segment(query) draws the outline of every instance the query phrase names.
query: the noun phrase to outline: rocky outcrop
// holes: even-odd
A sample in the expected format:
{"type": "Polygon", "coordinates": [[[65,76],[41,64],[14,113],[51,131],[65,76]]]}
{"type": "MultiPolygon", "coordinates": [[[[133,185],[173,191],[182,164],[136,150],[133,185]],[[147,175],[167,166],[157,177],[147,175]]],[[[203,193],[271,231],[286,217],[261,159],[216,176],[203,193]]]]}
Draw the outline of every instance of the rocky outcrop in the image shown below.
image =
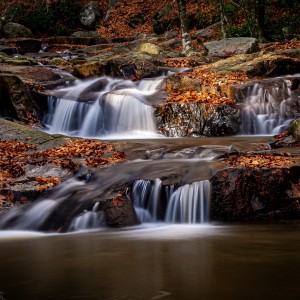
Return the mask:
{"type": "Polygon", "coordinates": [[[212,64],[211,70],[221,75],[229,74],[235,72],[241,72],[245,74],[250,78],[257,77],[273,77],[277,76],[295,74],[300,72],[300,58],[294,58],[279,53],[273,52],[266,53],[262,52],[251,54],[244,54],[238,55],[222,60],[220,60],[212,64]]]}
{"type": "Polygon", "coordinates": [[[158,129],[159,132],[166,136],[171,137],[210,136],[228,136],[236,134],[239,132],[240,118],[239,111],[236,109],[228,105],[214,106],[210,104],[192,103],[163,103],[155,109],[155,113],[158,129]]]}
{"type": "Polygon", "coordinates": [[[211,220],[234,221],[238,221],[254,219],[298,218],[300,215],[299,194],[298,185],[300,178],[300,171],[299,167],[292,167],[290,168],[263,168],[259,169],[247,168],[230,168],[217,171],[211,180],[212,187],[211,210],[211,220]]]}
{"type": "Polygon", "coordinates": [[[74,75],[80,78],[89,78],[101,76],[106,75],[114,77],[118,77],[129,78],[133,80],[141,79],[145,77],[154,76],[158,74],[158,67],[153,63],[157,62],[156,57],[149,54],[137,52],[133,52],[133,53],[126,55],[115,56],[109,59],[93,59],[89,61],[74,68],[74,75]]]}
{"type": "Polygon", "coordinates": [[[91,1],[81,10],[80,15],[79,21],[85,26],[89,28],[95,28],[95,27],[101,16],[101,13],[97,2],[95,1],[91,1]]]}
{"type": "Polygon", "coordinates": [[[3,29],[3,34],[5,38],[17,38],[22,37],[29,38],[33,37],[33,33],[29,29],[22,25],[17,23],[10,22],[6,24],[3,29]]]}
{"type": "Polygon", "coordinates": [[[291,125],[288,131],[288,132],[296,141],[300,142],[300,118],[297,118],[291,125]]]}
{"type": "Polygon", "coordinates": [[[18,48],[20,54],[31,53],[38,52],[40,51],[42,46],[41,44],[41,40],[37,39],[21,39],[16,42],[16,44],[18,48]]]}
{"type": "Polygon", "coordinates": [[[34,117],[34,113],[31,96],[27,87],[17,76],[13,75],[0,75],[0,92],[1,96],[0,105],[0,114],[2,117],[6,117],[19,120],[24,122],[28,122],[33,115],[34,117]]]}
{"type": "Polygon", "coordinates": [[[204,45],[208,52],[207,55],[210,56],[214,56],[222,58],[227,58],[225,57],[233,56],[239,54],[248,54],[253,53],[259,51],[258,42],[255,38],[250,38],[240,37],[238,38],[230,38],[217,41],[215,41],[204,43],[204,45]]]}

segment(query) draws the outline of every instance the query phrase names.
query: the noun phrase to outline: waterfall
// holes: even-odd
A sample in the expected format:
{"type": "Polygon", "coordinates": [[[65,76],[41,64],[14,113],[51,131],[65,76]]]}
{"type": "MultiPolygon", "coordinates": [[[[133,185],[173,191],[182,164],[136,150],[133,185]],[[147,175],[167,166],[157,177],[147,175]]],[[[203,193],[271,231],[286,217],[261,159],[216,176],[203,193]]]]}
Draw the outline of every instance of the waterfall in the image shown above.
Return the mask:
{"type": "Polygon", "coordinates": [[[160,96],[160,88],[163,81],[163,77],[152,79],[145,79],[138,82],[133,82],[129,80],[115,79],[107,77],[100,78],[86,81],[76,81],[75,86],[62,89],[55,91],[54,94],[48,97],[48,112],[43,121],[47,127],[49,133],[59,133],[73,136],[77,136],[91,138],[104,138],[156,137],[158,136],[155,123],[154,112],[152,105],[160,96]]]}
{"type": "Polygon", "coordinates": [[[163,221],[167,223],[183,223],[196,224],[208,222],[210,195],[210,182],[207,180],[199,181],[176,188],[172,185],[168,186],[162,186],[161,180],[158,179],[153,182],[146,180],[138,180],[134,182],[132,189],[132,200],[138,217],[142,223],[147,222],[154,222],[163,221]]]}
{"type": "Polygon", "coordinates": [[[259,83],[255,83],[253,86],[249,86],[244,103],[244,107],[241,114],[242,122],[242,134],[277,134],[288,128],[295,116],[293,115],[292,106],[294,102],[291,86],[291,81],[287,78],[278,78],[274,81],[263,81],[259,83]]]}

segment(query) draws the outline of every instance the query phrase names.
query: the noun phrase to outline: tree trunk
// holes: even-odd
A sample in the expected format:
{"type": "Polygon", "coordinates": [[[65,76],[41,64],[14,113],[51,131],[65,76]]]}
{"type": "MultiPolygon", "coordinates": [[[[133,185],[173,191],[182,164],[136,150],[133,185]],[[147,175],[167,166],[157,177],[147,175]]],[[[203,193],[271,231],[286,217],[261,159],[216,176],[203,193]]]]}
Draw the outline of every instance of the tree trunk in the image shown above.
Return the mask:
{"type": "Polygon", "coordinates": [[[265,11],[265,0],[255,0],[255,12],[256,18],[257,36],[259,41],[262,42],[267,40],[265,33],[264,27],[265,11]]]}
{"type": "Polygon", "coordinates": [[[190,56],[193,51],[195,51],[193,46],[191,37],[188,31],[187,21],[186,4],[186,0],[177,0],[179,17],[180,21],[180,27],[182,39],[183,52],[186,56],[190,56]]]}
{"type": "Polygon", "coordinates": [[[224,11],[224,0],[219,0],[219,5],[220,15],[221,25],[223,37],[223,39],[226,39],[227,37],[225,25],[226,17],[224,11]]]}

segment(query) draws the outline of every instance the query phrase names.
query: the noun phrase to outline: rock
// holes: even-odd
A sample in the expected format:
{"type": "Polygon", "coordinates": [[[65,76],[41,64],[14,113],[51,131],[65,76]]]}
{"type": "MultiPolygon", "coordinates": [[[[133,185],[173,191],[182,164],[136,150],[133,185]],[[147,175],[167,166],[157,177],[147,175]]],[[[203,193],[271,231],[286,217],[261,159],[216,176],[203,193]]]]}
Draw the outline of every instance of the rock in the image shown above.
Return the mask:
{"type": "Polygon", "coordinates": [[[160,45],[163,49],[170,50],[170,51],[174,50],[174,49],[179,47],[182,46],[182,40],[179,38],[173,38],[164,42],[161,42],[160,45]]]}
{"type": "Polygon", "coordinates": [[[71,44],[78,45],[76,44],[85,45],[106,44],[110,43],[110,41],[106,39],[97,37],[85,37],[65,36],[54,36],[56,37],[43,38],[42,41],[43,44],[71,44]]]}
{"type": "Polygon", "coordinates": [[[99,38],[100,36],[98,32],[96,31],[78,31],[74,32],[71,36],[79,38],[99,38]]]}
{"type": "Polygon", "coordinates": [[[89,28],[94,28],[101,17],[101,15],[99,7],[97,2],[95,1],[91,1],[81,10],[80,15],[79,21],[85,26],[89,28]]]}
{"type": "Polygon", "coordinates": [[[134,209],[131,200],[129,199],[125,196],[117,196],[119,197],[112,200],[107,201],[107,206],[106,206],[104,211],[105,215],[105,222],[107,226],[114,227],[120,227],[136,225],[139,223],[134,209]]]}
{"type": "Polygon", "coordinates": [[[16,41],[16,44],[19,50],[19,53],[23,54],[27,53],[31,53],[38,52],[41,50],[41,40],[35,39],[24,39],[16,41]]]}
{"type": "Polygon", "coordinates": [[[208,54],[206,55],[210,56],[214,56],[224,58],[232,56],[239,54],[248,54],[253,53],[259,51],[258,43],[257,39],[253,38],[237,37],[239,38],[232,38],[215,41],[204,43],[205,48],[207,48],[208,54]]]}
{"type": "Polygon", "coordinates": [[[245,73],[249,78],[258,77],[273,77],[277,76],[286,75],[296,74],[300,72],[300,59],[293,58],[283,55],[275,53],[255,53],[253,54],[242,54],[230,57],[226,59],[220,60],[212,64],[211,70],[221,75],[229,74],[234,72],[238,72],[245,73]]]}
{"type": "Polygon", "coordinates": [[[108,7],[112,7],[116,4],[122,0],[108,0],[108,7]]]}
{"type": "Polygon", "coordinates": [[[10,22],[6,24],[3,29],[3,34],[5,38],[15,38],[22,37],[29,38],[33,37],[31,30],[22,25],[17,23],[10,22]]]}
{"type": "Polygon", "coordinates": [[[153,23],[153,32],[158,35],[164,34],[171,26],[173,22],[173,20],[158,20],[153,23]]]}
{"type": "Polygon", "coordinates": [[[178,76],[170,76],[165,79],[165,86],[166,90],[194,90],[199,92],[202,90],[202,86],[200,80],[197,78],[193,78],[187,73],[183,72],[178,76]]]}
{"type": "Polygon", "coordinates": [[[145,21],[144,17],[142,13],[138,13],[137,15],[133,16],[129,19],[128,25],[133,28],[135,28],[145,23],[145,21]]]}
{"type": "Polygon", "coordinates": [[[228,136],[236,134],[239,132],[240,118],[239,111],[230,106],[224,105],[218,106],[214,106],[210,104],[192,103],[165,103],[155,108],[155,113],[158,129],[160,133],[168,137],[187,137],[194,136],[192,137],[205,136],[228,136]]]}
{"type": "Polygon", "coordinates": [[[4,53],[8,55],[18,54],[16,53],[18,53],[18,49],[15,47],[0,46],[0,53],[4,53]]]}
{"type": "Polygon", "coordinates": [[[287,213],[286,217],[290,215],[294,216],[295,212],[299,216],[300,210],[297,204],[297,199],[289,195],[291,187],[293,182],[298,183],[300,171],[299,167],[291,168],[254,169],[246,168],[229,168],[217,171],[215,175],[211,178],[212,189],[211,204],[211,220],[234,221],[239,221],[247,219],[273,218],[273,213],[277,211],[283,211],[287,213]],[[296,204],[296,210],[294,209],[296,204]]]}
{"type": "Polygon", "coordinates": [[[151,54],[158,55],[156,54],[161,54],[163,52],[161,48],[158,46],[154,44],[150,43],[143,43],[139,45],[138,44],[137,51],[144,52],[151,54]]]}
{"type": "Polygon", "coordinates": [[[300,140],[300,118],[297,118],[297,119],[293,121],[288,130],[288,134],[293,135],[291,136],[299,142],[300,140]]]}
{"type": "Polygon", "coordinates": [[[221,23],[219,22],[216,23],[211,25],[206,28],[196,31],[195,35],[193,36],[197,39],[202,39],[200,38],[209,39],[213,39],[213,38],[217,31],[221,29],[221,23]]]}
{"type": "Polygon", "coordinates": [[[35,115],[33,108],[31,96],[27,87],[17,76],[13,75],[0,75],[0,92],[1,96],[0,107],[0,115],[3,117],[7,117],[19,120],[28,123],[31,117],[35,115]]]}
{"type": "Polygon", "coordinates": [[[177,37],[177,32],[175,31],[169,31],[165,32],[164,36],[168,39],[172,39],[177,37]]]}
{"type": "Polygon", "coordinates": [[[158,73],[158,69],[155,64],[158,61],[154,57],[148,54],[144,53],[134,52],[126,55],[118,55],[111,58],[108,58],[92,60],[88,62],[75,67],[74,70],[74,75],[81,78],[87,78],[96,77],[104,75],[115,77],[121,77],[130,78],[134,80],[141,79],[145,77],[154,76],[158,73]]]}
{"type": "Polygon", "coordinates": [[[154,15],[153,20],[159,20],[163,18],[164,16],[168,15],[173,8],[173,6],[170,2],[169,4],[157,13],[154,15]]]}
{"type": "Polygon", "coordinates": [[[49,148],[62,146],[70,139],[60,135],[50,135],[40,130],[34,129],[34,128],[22,125],[16,122],[12,122],[4,119],[0,119],[0,140],[8,140],[15,139],[19,141],[38,145],[37,146],[37,150],[41,151],[49,148]]]}

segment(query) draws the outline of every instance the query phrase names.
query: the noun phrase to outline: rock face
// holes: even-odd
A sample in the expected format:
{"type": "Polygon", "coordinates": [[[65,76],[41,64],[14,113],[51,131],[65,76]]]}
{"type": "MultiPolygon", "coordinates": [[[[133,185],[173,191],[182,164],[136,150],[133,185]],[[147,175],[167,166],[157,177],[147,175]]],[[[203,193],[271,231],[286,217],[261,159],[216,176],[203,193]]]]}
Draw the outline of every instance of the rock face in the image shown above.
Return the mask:
{"type": "Polygon", "coordinates": [[[81,78],[89,78],[106,75],[114,77],[118,77],[129,78],[133,80],[141,79],[148,76],[154,76],[158,74],[158,69],[156,65],[151,61],[155,61],[155,57],[145,53],[133,52],[129,55],[116,56],[109,59],[99,59],[91,60],[85,63],[74,68],[74,75],[81,78]]]}
{"type": "MultiPolygon", "coordinates": [[[[221,75],[229,74],[235,72],[241,72],[246,74],[249,78],[258,77],[272,77],[290,74],[295,74],[300,72],[300,62],[299,58],[295,58],[284,54],[274,52],[266,53],[262,53],[258,53],[250,54],[242,54],[238,55],[222,60],[220,60],[212,64],[211,70],[221,75]]],[[[294,50],[293,53],[297,53],[294,50]]]]}
{"type": "Polygon", "coordinates": [[[298,141],[300,141],[300,118],[299,118],[295,120],[291,125],[288,131],[289,134],[293,136],[293,138],[297,140],[298,141]]]}
{"type": "Polygon", "coordinates": [[[246,54],[253,53],[259,51],[258,42],[255,38],[250,38],[240,37],[238,38],[232,38],[215,41],[204,43],[204,45],[207,49],[208,53],[208,56],[214,56],[222,58],[224,58],[235,55],[240,54],[246,54]]]}
{"type": "Polygon", "coordinates": [[[300,196],[291,192],[294,184],[296,185],[300,178],[300,171],[299,167],[291,167],[293,168],[255,169],[251,169],[231,168],[218,171],[211,179],[212,189],[211,216],[212,220],[235,221],[239,221],[249,219],[255,219],[283,217],[299,217],[300,213],[300,207],[298,201],[300,196]]]}
{"type": "Polygon", "coordinates": [[[215,106],[209,104],[191,103],[167,103],[159,105],[155,110],[155,114],[159,132],[169,137],[209,136],[228,136],[236,134],[239,132],[240,118],[239,111],[232,107],[227,105],[215,106]]]}
{"type": "Polygon", "coordinates": [[[101,15],[98,4],[96,1],[91,1],[81,10],[80,15],[80,22],[85,26],[89,28],[95,28],[96,25],[99,20],[101,15]]]}
{"type": "Polygon", "coordinates": [[[31,96],[27,88],[23,82],[16,76],[12,75],[0,75],[0,92],[1,96],[0,105],[0,115],[3,117],[7,117],[20,120],[24,122],[28,122],[29,116],[34,115],[33,104],[32,106],[31,96]]]}
{"type": "Polygon", "coordinates": [[[15,38],[22,37],[29,38],[33,37],[31,30],[22,25],[17,23],[10,22],[6,24],[3,29],[3,33],[4,37],[9,38],[15,38]]]}
{"type": "Polygon", "coordinates": [[[19,53],[23,54],[27,53],[31,53],[38,52],[41,50],[41,40],[35,39],[21,39],[23,40],[18,40],[16,43],[19,50],[19,53]]]}

